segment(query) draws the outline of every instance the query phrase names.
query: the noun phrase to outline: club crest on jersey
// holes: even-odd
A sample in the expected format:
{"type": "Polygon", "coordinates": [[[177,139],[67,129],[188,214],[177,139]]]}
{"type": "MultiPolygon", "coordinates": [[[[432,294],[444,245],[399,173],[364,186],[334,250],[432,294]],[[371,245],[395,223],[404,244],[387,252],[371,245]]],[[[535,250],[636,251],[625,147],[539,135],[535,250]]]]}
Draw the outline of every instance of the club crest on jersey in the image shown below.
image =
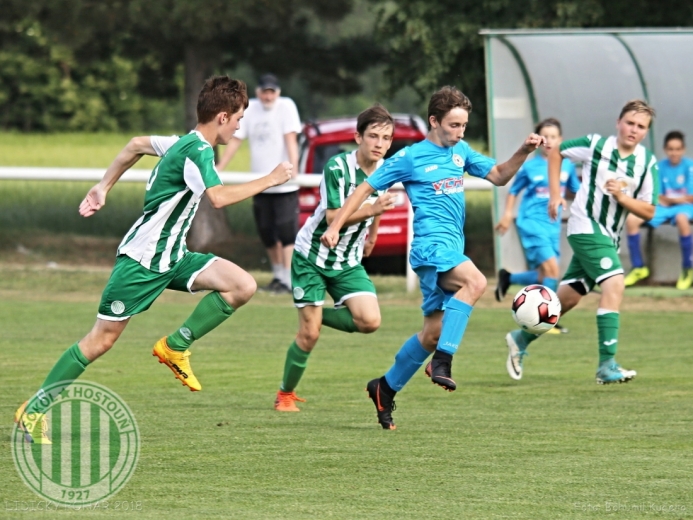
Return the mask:
{"type": "Polygon", "coordinates": [[[452,177],[442,180],[433,182],[432,185],[435,191],[435,195],[439,195],[443,194],[447,195],[464,192],[464,182],[463,177],[452,177]]]}
{"type": "Polygon", "coordinates": [[[457,166],[461,168],[464,167],[464,161],[461,156],[457,154],[453,154],[452,157],[453,163],[457,166]]]}

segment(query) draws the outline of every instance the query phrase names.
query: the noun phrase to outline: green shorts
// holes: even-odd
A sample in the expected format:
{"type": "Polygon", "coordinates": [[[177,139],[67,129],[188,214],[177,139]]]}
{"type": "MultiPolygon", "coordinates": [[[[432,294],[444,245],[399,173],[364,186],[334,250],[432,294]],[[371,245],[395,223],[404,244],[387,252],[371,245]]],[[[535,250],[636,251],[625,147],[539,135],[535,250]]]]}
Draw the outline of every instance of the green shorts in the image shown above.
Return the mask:
{"type": "Polygon", "coordinates": [[[582,295],[589,293],[594,286],[615,275],[623,274],[623,270],[616,247],[610,238],[600,233],[593,234],[574,234],[567,237],[573,251],[573,257],[560,285],[569,285],[582,295]]]}
{"type": "Polygon", "coordinates": [[[189,252],[168,271],[163,273],[152,272],[131,258],[125,255],[118,256],[109,280],[103,292],[97,316],[100,319],[111,321],[121,321],[147,310],[161,293],[166,289],[181,291],[193,292],[191,288],[197,276],[219,258],[214,255],[189,252]]]}
{"type": "Polygon", "coordinates": [[[368,295],[376,297],[375,287],[361,264],[342,270],[336,270],[322,269],[294,250],[291,267],[291,277],[293,292],[294,305],[299,308],[309,305],[320,306],[324,304],[326,290],[333,299],[335,308],[343,307],[346,300],[355,296],[368,295]]]}

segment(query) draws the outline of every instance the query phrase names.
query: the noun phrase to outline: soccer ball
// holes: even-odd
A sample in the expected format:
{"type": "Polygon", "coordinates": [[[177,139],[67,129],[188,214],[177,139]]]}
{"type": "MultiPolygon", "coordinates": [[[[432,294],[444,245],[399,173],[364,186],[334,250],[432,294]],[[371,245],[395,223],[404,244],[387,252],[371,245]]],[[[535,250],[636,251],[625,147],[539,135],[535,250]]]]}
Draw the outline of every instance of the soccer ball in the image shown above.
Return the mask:
{"type": "Polygon", "coordinates": [[[524,330],[530,333],[537,334],[543,334],[555,326],[560,316],[561,310],[560,302],[555,292],[549,288],[542,285],[535,284],[527,286],[520,290],[513,299],[512,308],[512,315],[518,325],[524,330]]]}

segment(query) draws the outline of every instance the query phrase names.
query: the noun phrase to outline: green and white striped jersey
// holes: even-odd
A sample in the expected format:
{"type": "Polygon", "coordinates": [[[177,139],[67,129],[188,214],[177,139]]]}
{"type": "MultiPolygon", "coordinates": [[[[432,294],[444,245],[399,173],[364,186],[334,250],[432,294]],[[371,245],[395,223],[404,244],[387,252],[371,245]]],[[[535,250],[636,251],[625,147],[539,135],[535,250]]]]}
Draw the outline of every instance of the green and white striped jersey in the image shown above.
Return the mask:
{"type": "MultiPolygon", "coordinates": [[[[324,269],[341,270],[358,265],[362,261],[364,241],[373,218],[340,229],[340,239],[335,249],[330,249],[321,244],[320,238],[328,228],[326,213],[328,209],[341,209],[347,197],[368,177],[357,164],[356,151],[335,155],[324,165],[323,178],[320,184],[320,201],[314,213],[308,219],[297,235],[295,249],[310,261],[324,269]]],[[[372,204],[382,192],[375,192],[365,203],[372,204]]],[[[376,167],[380,167],[384,160],[380,160],[376,167]]]]}
{"type": "Polygon", "coordinates": [[[168,137],[152,136],[151,141],[153,147],[161,159],[153,170],[146,187],[143,215],[138,219],[125,236],[118,249],[118,255],[127,255],[151,271],[161,273],[168,271],[187,252],[186,236],[198,207],[199,201],[207,188],[222,184],[215,167],[213,148],[198,131],[193,131],[183,137],[173,136],[168,137]]]}
{"type": "Polygon", "coordinates": [[[605,137],[595,134],[563,142],[560,147],[561,155],[575,162],[583,164],[581,184],[571,208],[571,214],[568,221],[567,234],[592,234],[599,231],[613,240],[617,248],[628,211],[603,189],[609,179],[619,180],[624,191],[633,198],[653,204],[657,204],[659,183],[657,161],[653,154],[641,145],[637,146],[631,155],[622,159],[617,148],[617,140],[615,136],[605,137]]]}

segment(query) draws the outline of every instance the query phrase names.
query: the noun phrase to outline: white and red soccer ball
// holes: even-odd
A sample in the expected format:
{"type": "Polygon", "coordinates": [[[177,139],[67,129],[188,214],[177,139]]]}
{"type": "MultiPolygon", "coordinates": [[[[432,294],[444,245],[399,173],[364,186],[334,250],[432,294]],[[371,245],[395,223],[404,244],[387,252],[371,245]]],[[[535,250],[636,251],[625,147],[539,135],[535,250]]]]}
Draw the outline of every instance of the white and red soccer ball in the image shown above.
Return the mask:
{"type": "Polygon", "coordinates": [[[513,317],[518,325],[524,330],[530,333],[537,334],[543,334],[555,326],[561,314],[561,306],[558,297],[554,291],[547,287],[537,284],[533,284],[525,287],[519,291],[513,299],[512,308],[513,317]]]}

